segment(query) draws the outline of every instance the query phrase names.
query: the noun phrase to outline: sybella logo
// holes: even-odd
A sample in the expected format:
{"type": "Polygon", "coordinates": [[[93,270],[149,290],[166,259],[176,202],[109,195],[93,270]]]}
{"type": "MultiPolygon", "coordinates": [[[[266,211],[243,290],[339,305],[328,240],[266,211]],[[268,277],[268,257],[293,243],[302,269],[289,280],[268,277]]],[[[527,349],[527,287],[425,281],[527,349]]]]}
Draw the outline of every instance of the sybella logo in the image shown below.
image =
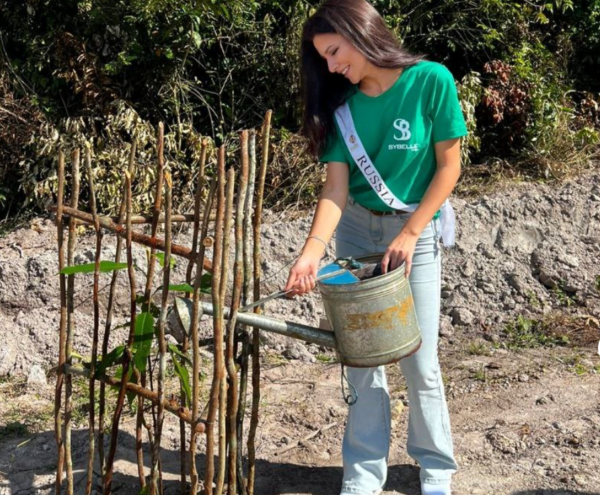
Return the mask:
{"type": "Polygon", "coordinates": [[[411,138],[410,126],[409,122],[403,119],[396,119],[393,124],[394,128],[401,132],[403,134],[399,137],[394,133],[394,139],[401,141],[405,141],[411,138]]]}
{"type": "MultiPolygon", "coordinates": [[[[396,141],[406,141],[410,139],[412,135],[409,129],[410,127],[409,122],[403,119],[396,119],[393,124],[394,128],[402,133],[399,137],[395,132],[393,136],[396,141]]],[[[401,150],[417,152],[420,148],[419,144],[416,143],[412,144],[398,143],[393,144],[388,144],[388,150],[401,150]]]]}

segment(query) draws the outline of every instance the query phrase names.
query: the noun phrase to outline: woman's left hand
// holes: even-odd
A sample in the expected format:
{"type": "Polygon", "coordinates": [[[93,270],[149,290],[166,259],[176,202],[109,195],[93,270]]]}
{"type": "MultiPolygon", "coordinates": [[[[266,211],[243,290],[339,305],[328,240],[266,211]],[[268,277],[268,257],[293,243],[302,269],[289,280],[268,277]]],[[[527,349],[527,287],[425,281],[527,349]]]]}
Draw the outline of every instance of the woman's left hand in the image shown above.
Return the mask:
{"type": "Polygon", "coordinates": [[[413,256],[419,236],[405,231],[402,231],[392,242],[388,247],[381,261],[382,267],[382,273],[386,273],[399,267],[404,261],[405,265],[405,275],[407,279],[411,273],[412,260],[413,256]]]}

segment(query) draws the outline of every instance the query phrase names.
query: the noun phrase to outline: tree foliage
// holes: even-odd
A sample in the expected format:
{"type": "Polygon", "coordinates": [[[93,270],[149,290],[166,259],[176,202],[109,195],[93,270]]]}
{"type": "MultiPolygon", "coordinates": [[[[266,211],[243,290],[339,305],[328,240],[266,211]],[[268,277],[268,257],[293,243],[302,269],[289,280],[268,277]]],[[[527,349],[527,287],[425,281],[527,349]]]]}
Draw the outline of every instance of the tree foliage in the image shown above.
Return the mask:
{"type": "MultiPolygon", "coordinates": [[[[160,120],[166,122],[172,140],[169,149],[175,174],[188,181],[195,151],[184,151],[184,145],[194,146],[202,135],[212,138],[217,146],[242,127],[258,127],[266,109],[273,108],[278,137],[293,136],[299,125],[298,47],[302,24],[319,3],[314,0],[29,0],[20,2],[0,0],[0,211],[28,200],[39,205],[53,188],[53,154],[59,145],[75,146],[84,134],[92,142],[102,168],[99,189],[106,191],[103,207],[111,208],[132,134],[132,125],[110,130],[111,124],[130,122],[131,114],[148,132],[160,120]],[[110,159],[108,146],[116,149],[110,159]]],[[[464,157],[478,164],[497,157],[508,158],[530,153],[549,156],[557,132],[572,134],[574,145],[587,146],[598,141],[600,74],[600,0],[371,0],[407,48],[447,65],[457,79],[471,134],[465,145],[464,157]]],[[[306,169],[311,161],[279,157],[279,162],[306,169]]],[[[302,154],[302,146],[282,144],[279,149],[302,154]]],[[[138,198],[152,174],[143,173],[138,198]]]]}

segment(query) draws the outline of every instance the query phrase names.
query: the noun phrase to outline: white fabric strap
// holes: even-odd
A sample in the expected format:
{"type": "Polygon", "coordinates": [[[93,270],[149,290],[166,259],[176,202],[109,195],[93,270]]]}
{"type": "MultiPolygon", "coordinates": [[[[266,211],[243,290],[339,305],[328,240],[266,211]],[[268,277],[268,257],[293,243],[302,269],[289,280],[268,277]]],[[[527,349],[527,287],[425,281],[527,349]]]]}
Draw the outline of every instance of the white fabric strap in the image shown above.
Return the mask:
{"type": "Polygon", "coordinates": [[[393,193],[386,185],[367,154],[356,131],[350,109],[347,103],[345,103],[336,109],[335,114],[338,124],[345,142],[355,162],[369,184],[382,201],[388,206],[396,210],[400,210],[414,212],[418,206],[418,204],[407,205],[396,197],[393,193]]]}
{"type": "MultiPolygon", "coordinates": [[[[396,210],[414,212],[420,204],[416,203],[408,205],[397,198],[385,183],[366,152],[356,131],[349,105],[345,103],[336,109],[335,116],[344,140],[349,151],[356,164],[373,190],[386,205],[396,210]]],[[[445,246],[450,247],[454,246],[456,217],[451,202],[447,198],[441,208],[442,239],[445,246]]]]}

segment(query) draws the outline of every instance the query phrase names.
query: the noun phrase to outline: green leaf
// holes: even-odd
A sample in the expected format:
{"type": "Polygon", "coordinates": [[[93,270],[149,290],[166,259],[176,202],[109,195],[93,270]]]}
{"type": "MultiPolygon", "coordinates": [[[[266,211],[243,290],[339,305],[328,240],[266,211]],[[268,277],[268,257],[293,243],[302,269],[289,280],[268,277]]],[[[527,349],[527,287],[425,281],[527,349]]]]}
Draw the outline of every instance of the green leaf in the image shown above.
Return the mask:
{"type": "MultiPolygon", "coordinates": [[[[131,409],[134,410],[136,407],[136,394],[130,391],[126,391],[126,396],[131,409]]],[[[127,377],[127,383],[137,383],[135,376],[133,373],[133,368],[130,363],[128,370],[127,377]]],[[[121,365],[117,371],[114,376],[115,379],[121,380],[123,371],[123,366],[121,365]]],[[[121,384],[110,386],[116,390],[119,390],[121,384]]]]}
{"type": "MultiPolygon", "coordinates": [[[[200,288],[201,293],[211,294],[212,277],[211,273],[206,273],[201,277],[200,288]]],[[[181,284],[169,285],[169,291],[184,292],[190,293],[194,291],[194,287],[192,285],[185,283],[181,284]]],[[[162,290],[162,287],[158,288],[162,290]]]]}
{"type": "Polygon", "coordinates": [[[142,295],[136,295],[136,304],[140,306],[142,312],[149,312],[154,318],[158,318],[160,315],[160,308],[153,303],[147,304],[146,298],[142,295]]]}
{"type": "Polygon", "coordinates": [[[128,321],[124,323],[113,328],[112,330],[115,330],[123,328],[128,328],[130,325],[130,321],[128,321]]]}
{"type": "Polygon", "coordinates": [[[200,35],[195,31],[192,31],[191,34],[193,43],[194,43],[195,48],[199,48],[200,47],[202,43],[202,39],[200,35]]]}
{"type": "MultiPolygon", "coordinates": [[[[95,270],[95,263],[90,263],[82,264],[78,265],[68,266],[62,269],[59,273],[63,275],[71,275],[79,273],[93,273],[95,270]]],[[[128,267],[127,263],[118,263],[111,261],[100,261],[99,271],[102,273],[107,273],[112,272],[118,270],[126,269],[128,267]]]]}
{"type": "Polygon", "coordinates": [[[175,368],[175,372],[179,378],[181,386],[184,392],[186,405],[190,408],[191,400],[191,391],[188,371],[184,364],[180,363],[176,356],[181,354],[174,345],[169,345],[169,350],[171,353],[172,360],[175,368]]]}
{"type": "MultiPolygon", "coordinates": [[[[154,255],[158,261],[160,265],[160,266],[164,268],[165,264],[165,253],[155,253],[154,255]]],[[[173,255],[170,258],[170,265],[173,269],[176,264],[176,259],[173,255]]]]}
{"type": "Polygon", "coordinates": [[[150,491],[150,486],[149,484],[145,486],[138,492],[138,495],[149,495],[150,491]]]}
{"type": "Polygon", "coordinates": [[[105,357],[96,368],[96,377],[105,374],[107,368],[111,366],[122,357],[125,349],[125,345],[118,346],[105,356],[105,357]]]}
{"type": "Polygon", "coordinates": [[[186,283],[182,284],[172,285],[169,285],[169,291],[188,292],[193,292],[194,288],[190,285],[186,283]]]}
{"type": "Polygon", "coordinates": [[[208,273],[205,273],[201,278],[200,288],[203,293],[209,294],[211,293],[212,281],[212,274],[208,273]]]}
{"type": "Polygon", "coordinates": [[[182,361],[186,361],[190,364],[192,364],[191,360],[190,359],[187,355],[183,354],[175,344],[168,344],[168,347],[169,351],[176,354],[182,358],[182,361]]]}
{"type": "MultiPolygon", "coordinates": [[[[135,398],[137,397],[134,392],[124,391],[127,398],[127,402],[129,402],[129,406],[133,412],[136,407],[136,403],[135,398]]],[[[135,376],[133,373],[133,367],[130,363],[129,369],[127,371],[127,383],[137,383],[135,376]]],[[[123,365],[121,365],[114,375],[114,378],[120,382],[123,375],[123,365]]],[[[118,391],[121,387],[121,383],[114,385],[109,385],[113,390],[118,391]]]]}
{"type": "Polygon", "coordinates": [[[135,367],[142,373],[144,373],[146,368],[147,358],[150,352],[152,345],[152,341],[154,337],[154,319],[151,313],[144,312],[137,315],[135,325],[134,345],[133,346],[134,355],[133,360],[135,367]]]}
{"type": "MultiPolygon", "coordinates": [[[[137,410],[137,396],[133,391],[126,390],[126,396],[131,409],[133,410],[137,410]]],[[[134,371],[131,365],[128,370],[127,382],[137,384],[136,376],[133,371],[134,371]]]]}

